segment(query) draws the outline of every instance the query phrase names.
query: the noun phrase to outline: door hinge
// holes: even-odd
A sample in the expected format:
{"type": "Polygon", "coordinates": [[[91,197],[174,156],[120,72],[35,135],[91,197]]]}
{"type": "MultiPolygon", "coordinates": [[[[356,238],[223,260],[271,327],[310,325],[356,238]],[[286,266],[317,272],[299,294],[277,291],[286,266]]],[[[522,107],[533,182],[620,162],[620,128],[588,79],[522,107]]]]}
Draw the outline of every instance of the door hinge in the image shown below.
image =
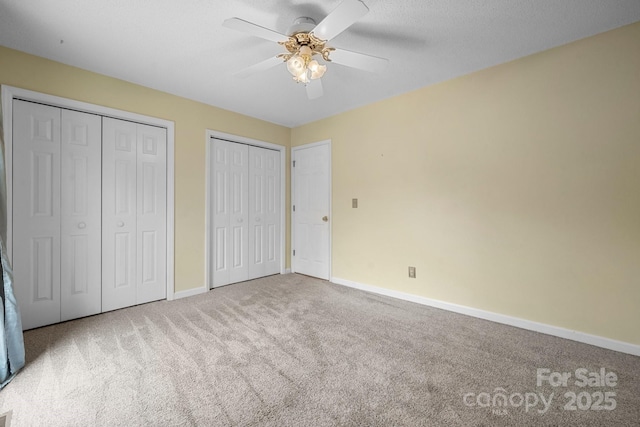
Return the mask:
{"type": "Polygon", "coordinates": [[[293,256],[295,256],[295,252],[296,252],[294,248],[293,252],[293,256]]]}
{"type": "Polygon", "coordinates": [[[293,161],[293,167],[297,166],[296,165],[296,161],[294,159],[293,161]]]}
{"type": "Polygon", "coordinates": [[[293,212],[295,212],[296,208],[295,210],[295,205],[293,205],[293,212]]]}

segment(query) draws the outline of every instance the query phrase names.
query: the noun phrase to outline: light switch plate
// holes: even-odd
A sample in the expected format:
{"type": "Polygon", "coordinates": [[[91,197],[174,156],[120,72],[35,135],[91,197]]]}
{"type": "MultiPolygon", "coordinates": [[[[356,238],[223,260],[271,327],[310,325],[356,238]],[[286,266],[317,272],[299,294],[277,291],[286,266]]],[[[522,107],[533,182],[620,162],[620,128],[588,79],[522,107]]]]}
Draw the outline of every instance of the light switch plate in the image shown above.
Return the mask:
{"type": "Polygon", "coordinates": [[[358,208],[358,200],[357,198],[353,198],[352,201],[352,208],[358,208]]]}

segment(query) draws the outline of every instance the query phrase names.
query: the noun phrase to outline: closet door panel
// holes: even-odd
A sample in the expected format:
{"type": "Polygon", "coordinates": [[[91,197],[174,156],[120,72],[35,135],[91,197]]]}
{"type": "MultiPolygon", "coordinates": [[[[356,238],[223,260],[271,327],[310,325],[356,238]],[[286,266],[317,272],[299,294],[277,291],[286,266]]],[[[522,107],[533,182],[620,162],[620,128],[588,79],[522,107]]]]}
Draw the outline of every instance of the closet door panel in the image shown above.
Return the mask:
{"type": "Polygon", "coordinates": [[[63,321],[99,313],[101,309],[101,129],[101,116],[66,110],[62,110],[61,156],[61,320],[63,321]]]}
{"type": "Polygon", "coordinates": [[[143,303],[166,298],[166,159],[166,130],[152,126],[138,125],[137,138],[137,229],[136,233],[137,251],[136,267],[137,289],[136,303],[143,303]]]}
{"type": "Polygon", "coordinates": [[[13,256],[15,292],[21,312],[23,328],[30,329],[60,321],[60,164],[60,109],[53,107],[15,100],[13,106],[13,256]]]}
{"type": "Polygon", "coordinates": [[[210,237],[212,244],[211,264],[210,268],[213,274],[213,287],[247,280],[249,276],[248,269],[248,176],[247,172],[248,162],[248,146],[215,139],[213,143],[210,162],[213,169],[211,191],[212,208],[212,228],[210,237]]]}
{"type": "Polygon", "coordinates": [[[137,214],[137,127],[135,123],[103,117],[102,175],[102,311],[108,311],[136,304],[137,214]]]}
{"type": "Polygon", "coordinates": [[[212,280],[211,287],[223,286],[230,283],[229,251],[231,247],[230,240],[229,174],[230,176],[229,145],[226,141],[214,140],[213,146],[210,152],[210,163],[212,170],[210,192],[210,198],[212,205],[212,223],[210,239],[211,243],[210,270],[212,274],[212,280]]]}
{"type": "Polygon", "coordinates": [[[249,194],[249,215],[250,221],[249,248],[249,276],[251,279],[264,276],[265,268],[265,248],[264,241],[266,224],[263,222],[266,209],[265,203],[266,175],[266,164],[265,153],[267,150],[254,147],[249,147],[249,179],[250,183],[249,194]]]}
{"type": "Polygon", "coordinates": [[[249,179],[250,183],[249,192],[249,220],[250,224],[249,243],[249,278],[255,278],[280,273],[280,267],[279,257],[280,251],[280,156],[278,151],[251,146],[249,150],[249,179]]]}
{"type": "Polygon", "coordinates": [[[230,144],[229,157],[230,162],[229,175],[229,181],[230,185],[229,192],[230,214],[230,253],[231,257],[230,262],[230,283],[234,283],[248,280],[248,189],[248,176],[247,172],[248,164],[248,147],[240,144],[230,144]]]}
{"type": "Polygon", "coordinates": [[[280,265],[281,243],[280,237],[281,231],[281,224],[280,220],[281,210],[281,185],[280,154],[272,150],[268,150],[266,161],[265,217],[263,221],[266,225],[265,230],[264,246],[265,256],[265,275],[277,274],[280,273],[280,265]]]}

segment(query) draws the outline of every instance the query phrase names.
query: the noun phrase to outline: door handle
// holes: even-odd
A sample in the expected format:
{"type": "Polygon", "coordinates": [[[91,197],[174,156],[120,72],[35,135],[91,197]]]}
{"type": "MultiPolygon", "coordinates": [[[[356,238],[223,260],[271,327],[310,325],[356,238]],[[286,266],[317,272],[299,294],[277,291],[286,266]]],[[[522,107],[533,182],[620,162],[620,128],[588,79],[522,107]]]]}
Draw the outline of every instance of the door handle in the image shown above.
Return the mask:
{"type": "Polygon", "coordinates": [[[122,227],[124,226],[124,222],[123,221],[119,221],[116,223],[117,227],[122,227]]]}
{"type": "Polygon", "coordinates": [[[323,216],[322,219],[323,222],[328,222],[328,216],[323,216]]]}
{"type": "Polygon", "coordinates": [[[77,227],[80,229],[84,229],[86,227],[86,223],[85,222],[82,222],[78,223],[77,227]]]}

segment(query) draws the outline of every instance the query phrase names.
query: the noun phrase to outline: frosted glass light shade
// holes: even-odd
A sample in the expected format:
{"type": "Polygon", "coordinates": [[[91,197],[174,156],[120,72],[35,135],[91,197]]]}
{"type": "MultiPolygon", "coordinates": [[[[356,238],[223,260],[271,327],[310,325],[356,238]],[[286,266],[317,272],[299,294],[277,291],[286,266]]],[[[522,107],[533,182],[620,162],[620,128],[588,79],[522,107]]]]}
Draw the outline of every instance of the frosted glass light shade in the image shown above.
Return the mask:
{"type": "Polygon", "coordinates": [[[297,76],[304,72],[306,68],[304,59],[298,55],[293,55],[287,62],[287,69],[293,76],[297,76]]]}
{"type": "Polygon", "coordinates": [[[312,79],[316,79],[321,78],[324,74],[326,70],[326,66],[324,65],[320,65],[317,60],[313,60],[309,62],[308,68],[311,73],[310,78],[312,79]]]}

